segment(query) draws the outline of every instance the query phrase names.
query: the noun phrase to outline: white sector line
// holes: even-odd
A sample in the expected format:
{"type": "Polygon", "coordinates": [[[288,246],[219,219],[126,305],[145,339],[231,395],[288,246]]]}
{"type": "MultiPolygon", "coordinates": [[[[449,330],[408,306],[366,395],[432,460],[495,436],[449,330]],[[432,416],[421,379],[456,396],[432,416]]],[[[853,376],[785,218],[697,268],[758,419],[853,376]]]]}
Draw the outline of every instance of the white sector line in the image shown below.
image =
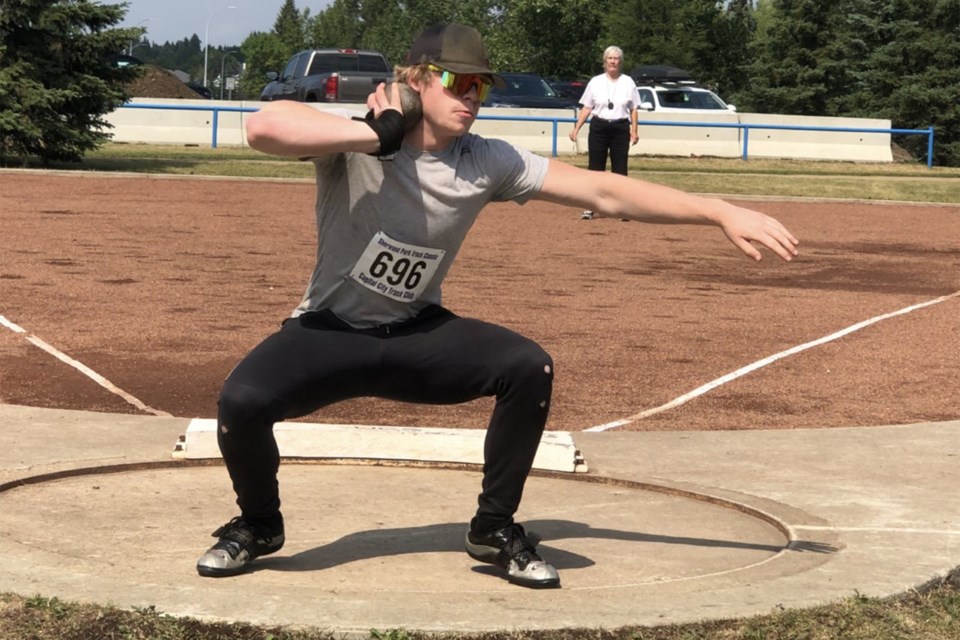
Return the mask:
{"type": "Polygon", "coordinates": [[[584,432],[601,432],[627,425],[633,422],[679,406],[724,384],[783,358],[840,338],[844,336],[886,319],[901,315],[960,296],[960,290],[951,294],[868,319],[822,338],[796,346],[748,365],[705,384],[660,406],[648,409],[623,419],[587,428],[584,432]]]}
{"type": "Polygon", "coordinates": [[[127,402],[140,410],[157,416],[172,417],[169,413],[149,407],[140,400],[116,386],[108,380],[82,363],[70,357],[35,335],[28,333],[25,329],[10,321],[0,314],[0,323],[15,333],[22,335],[26,340],[82,373],[107,390],[122,398],[127,402]]]}

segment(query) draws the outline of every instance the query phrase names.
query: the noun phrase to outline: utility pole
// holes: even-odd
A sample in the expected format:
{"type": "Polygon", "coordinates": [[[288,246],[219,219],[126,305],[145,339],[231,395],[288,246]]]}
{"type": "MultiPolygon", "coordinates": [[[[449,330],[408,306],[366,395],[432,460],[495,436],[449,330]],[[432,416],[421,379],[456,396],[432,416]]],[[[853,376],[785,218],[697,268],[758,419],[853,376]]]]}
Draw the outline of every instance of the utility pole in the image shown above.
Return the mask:
{"type": "Polygon", "coordinates": [[[207,79],[208,56],[209,46],[209,33],[210,23],[215,14],[225,9],[236,9],[236,6],[228,5],[214,10],[209,16],[206,23],[204,43],[204,65],[203,86],[208,88],[207,79]]]}
{"type": "MultiPolygon", "coordinates": [[[[129,47],[128,55],[132,56],[135,48],[133,39],[132,41],[131,39],[129,47]]],[[[152,18],[148,18],[138,22],[135,28],[138,28],[146,22],[152,21],[152,18]]],[[[141,39],[146,32],[146,29],[142,29],[140,36],[141,39]]]]}
{"type": "Polygon", "coordinates": [[[230,55],[236,53],[240,52],[236,50],[232,50],[225,53],[224,54],[221,59],[220,89],[220,100],[223,100],[224,94],[224,85],[226,84],[225,69],[225,61],[230,55]]]}

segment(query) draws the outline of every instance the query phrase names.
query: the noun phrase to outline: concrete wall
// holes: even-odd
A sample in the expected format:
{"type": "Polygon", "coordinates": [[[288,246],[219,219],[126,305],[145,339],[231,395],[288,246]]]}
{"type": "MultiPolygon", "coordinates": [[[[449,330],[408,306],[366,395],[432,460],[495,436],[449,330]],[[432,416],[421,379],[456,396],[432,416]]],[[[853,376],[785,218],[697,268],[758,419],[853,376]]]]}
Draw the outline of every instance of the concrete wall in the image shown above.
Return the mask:
{"type": "MultiPolygon", "coordinates": [[[[553,136],[554,126],[553,122],[527,121],[488,120],[478,119],[470,130],[484,137],[504,139],[521,147],[540,154],[549,155],[553,152],[553,136]]],[[[576,114],[574,110],[543,109],[493,108],[482,108],[479,116],[508,117],[529,117],[567,119],[571,122],[559,122],[557,126],[557,146],[556,150],[559,155],[567,155],[577,153],[576,145],[568,138],[576,114]]]]}
{"type": "MultiPolygon", "coordinates": [[[[209,146],[212,140],[213,111],[177,109],[120,108],[106,116],[105,120],[114,127],[110,132],[116,142],[209,146]]],[[[220,112],[218,116],[217,144],[225,146],[245,146],[244,120],[251,114],[239,112],[220,112]]],[[[263,103],[198,100],[135,98],[130,103],[149,105],[167,105],[173,107],[209,107],[213,106],[258,108],[263,103]]]]}
{"type": "MultiPolygon", "coordinates": [[[[748,142],[748,157],[769,157],[879,162],[892,162],[891,139],[890,133],[828,132],[785,130],[751,129],[748,142]]],[[[891,129],[891,120],[770,115],[762,114],[740,114],[740,123],[755,125],[779,125],[868,129],[891,129]]]]}
{"type": "MultiPolygon", "coordinates": [[[[744,131],[736,127],[672,126],[655,123],[737,124],[876,129],[891,129],[890,120],[839,118],[822,118],[725,112],[717,114],[640,113],[640,142],[631,148],[631,155],[742,157],[744,131]]],[[[748,149],[748,158],[785,158],[877,162],[892,162],[890,134],[825,131],[806,131],[750,129],[748,149]]],[[[199,145],[210,145],[213,137],[213,111],[121,108],[105,117],[114,126],[113,137],[116,142],[199,145]]],[[[501,138],[540,154],[549,155],[554,151],[553,122],[493,120],[479,119],[471,131],[487,137],[501,138]]],[[[568,138],[575,115],[572,110],[549,110],[484,108],[480,116],[515,117],[543,117],[565,119],[557,125],[556,152],[560,155],[586,153],[589,126],[583,127],[575,143],[568,138]]],[[[250,113],[222,112],[218,116],[217,146],[245,146],[244,122],[250,113]]],[[[259,108],[264,103],[136,98],[132,104],[153,104],[186,107],[209,107],[213,106],[259,108]]],[[[322,105],[312,105],[319,109],[345,109],[363,116],[366,110],[363,105],[322,105]]]]}
{"type": "Polygon", "coordinates": [[[715,114],[699,114],[651,113],[641,112],[638,120],[642,123],[638,130],[640,140],[632,149],[631,154],[678,156],[695,156],[740,157],[742,151],[740,143],[740,131],[737,127],[669,126],[658,126],[647,123],[664,122],[681,122],[688,123],[734,125],[738,123],[737,113],[727,112],[715,114]]]}

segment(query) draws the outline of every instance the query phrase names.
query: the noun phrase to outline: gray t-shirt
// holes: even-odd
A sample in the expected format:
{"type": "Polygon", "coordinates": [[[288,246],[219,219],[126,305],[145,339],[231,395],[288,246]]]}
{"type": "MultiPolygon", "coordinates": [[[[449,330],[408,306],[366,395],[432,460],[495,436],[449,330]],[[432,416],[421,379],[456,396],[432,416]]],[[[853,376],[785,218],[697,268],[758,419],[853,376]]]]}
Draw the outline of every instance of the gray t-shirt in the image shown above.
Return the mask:
{"type": "Polygon", "coordinates": [[[303,299],[292,316],[326,308],[356,328],[366,328],[409,319],[431,304],[440,304],[442,282],[479,212],[488,202],[512,200],[523,204],[540,190],[547,171],[548,160],[500,140],[490,140],[468,133],[440,152],[420,151],[404,144],[393,160],[385,161],[360,153],[337,153],[316,158],[318,247],[316,265],[303,299]]]}

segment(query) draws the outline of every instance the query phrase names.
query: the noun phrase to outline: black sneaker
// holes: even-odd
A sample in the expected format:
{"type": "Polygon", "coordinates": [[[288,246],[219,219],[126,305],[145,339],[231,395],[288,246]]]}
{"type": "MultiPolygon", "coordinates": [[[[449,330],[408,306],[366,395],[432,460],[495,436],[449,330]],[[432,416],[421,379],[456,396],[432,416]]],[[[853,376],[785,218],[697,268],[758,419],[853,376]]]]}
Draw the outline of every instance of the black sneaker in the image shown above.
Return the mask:
{"type": "Polygon", "coordinates": [[[485,535],[478,535],[469,530],[466,536],[465,547],[469,556],[478,561],[497,565],[505,569],[507,580],[518,585],[536,588],[560,587],[560,580],[556,569],[537,555],[535,548],[540,539],[535,533],[526,534],[522,526],[518,524],[512,525],[485,535]]]}
{"type": "Polygon", "coordinates": [[[197,571],[203,577],[223,577],[236,575],[243,572],[255,558],[281,550],[285,540],[283,531],[268,536],[261,530],[248,523],[240,515],[213,532],[213,536],[219,538],[218,542],[203,554],[197,562],[197,571]]]}

